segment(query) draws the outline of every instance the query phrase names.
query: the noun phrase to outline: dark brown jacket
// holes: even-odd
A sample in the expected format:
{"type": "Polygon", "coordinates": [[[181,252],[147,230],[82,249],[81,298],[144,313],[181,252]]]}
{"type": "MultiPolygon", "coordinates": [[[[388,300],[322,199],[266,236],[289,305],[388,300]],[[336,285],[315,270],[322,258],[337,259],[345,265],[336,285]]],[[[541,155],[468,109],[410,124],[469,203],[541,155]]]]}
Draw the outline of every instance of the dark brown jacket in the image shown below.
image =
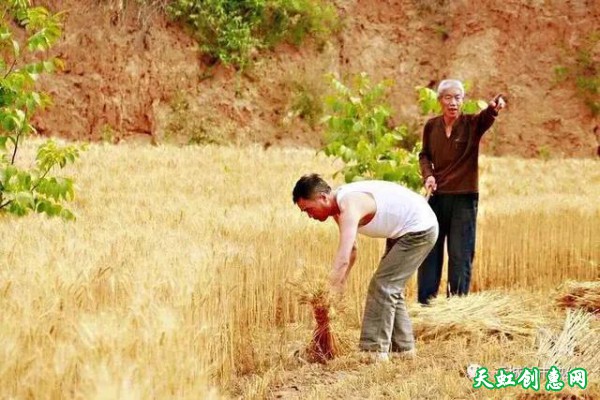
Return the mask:
{"type": "Polygon", "coordinates": [[[443,194],[478,193],[478,166],[479,146],[482,136],[492,125],[498,113],[493,108],[489,107],[475,115],[469,115],[461,114],[454,123],[452,127],[452,133],[448,139],[445,134],[445,124],[442,116],[435,117],[427,121],[423,133],[423,148],[419,155],[421,173],[424,180],[431,175],[435,177],[437,185],[436,193],[443,194]]]}

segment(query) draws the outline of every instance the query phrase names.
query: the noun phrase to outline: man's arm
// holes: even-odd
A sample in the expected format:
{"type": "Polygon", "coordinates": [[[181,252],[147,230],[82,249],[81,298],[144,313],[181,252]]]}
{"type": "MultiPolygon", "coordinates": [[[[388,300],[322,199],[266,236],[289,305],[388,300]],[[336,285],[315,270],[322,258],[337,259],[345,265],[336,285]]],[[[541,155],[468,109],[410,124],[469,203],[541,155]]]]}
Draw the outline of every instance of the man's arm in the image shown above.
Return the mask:
{"type": "Polygon", "coordinates": [[[477,132],[479,136],[482,136],[493,124],[500,110],[505,107],[505,100],[499,95],[492,100],[488,103],[488,107],[477,115],[477,132]]]}
{"type": "Polygon", "coordinates": [[[356,241],[355,241],[352,248],[350,258],[350,263],[344,281],[345,282],[350,271],[355,263],[357,256],[357,245],[356,241]]]}
{"type": "Polygon", "coordinates": [[[347,267],[346,272],[343,278],[342,277],[341,286],[345,286],[346,282],[351,270],[355,263],[357,256],[357,246],[356,241],[355,241],[351,250],[351,251],[348,268],[347,267]]]}
{"type": "Polygon", "coordinates": [[[422,144],[422,149],[419,155],[419,161],[421,173],[425,188],[430,193],[437,189],[435,178],[433,175],[433,164],[431,160],[430,140],[431,132],[431,119],[426,124],[423,131],[422,144]]]}
{"type": "Polygon", "coordinates": [[[433,176],[433,170],[432,166],[430,145],[431,127],[431,119],[425,125],[423,130],[422,145],[422,149],[419,155],[419,161],[421,173],[424,182],[428,177],[433,176]]]}
{"type": "MultiPolygon", "coordinates": [[[[330,278],[330,282],[334,290],[341,291],[345,283],[349,273],[355,262],[357,253],[356,240],[360,218],[363,216],[359,207],[347,201],[340,205],[340,215],[336,222],[338,223],[340,236],[338,247],[334,261],[330,278]]],[[[349,194],[346,197],[353,195],[349,194]]]]}

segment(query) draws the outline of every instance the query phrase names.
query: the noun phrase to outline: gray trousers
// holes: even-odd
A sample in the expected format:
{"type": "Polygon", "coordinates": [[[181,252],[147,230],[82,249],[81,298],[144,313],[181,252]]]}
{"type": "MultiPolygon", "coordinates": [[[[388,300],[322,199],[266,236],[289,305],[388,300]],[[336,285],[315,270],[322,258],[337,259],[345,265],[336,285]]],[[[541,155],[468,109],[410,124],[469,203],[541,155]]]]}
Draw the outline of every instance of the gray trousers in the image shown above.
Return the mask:
{"type": "Polygon", "coordinates": [[[414,348],[414,336],[405,301],[404,290],[407,281],[415,272],[429,253],[436,242],[438,234],[438,226],[425,231],[406,234],[397,239],[387,239],[386,250],[375,273],[370,281],[363,318],[359,347],[363,351],[387,352],[392,351],[406,351],[414,348]]]}

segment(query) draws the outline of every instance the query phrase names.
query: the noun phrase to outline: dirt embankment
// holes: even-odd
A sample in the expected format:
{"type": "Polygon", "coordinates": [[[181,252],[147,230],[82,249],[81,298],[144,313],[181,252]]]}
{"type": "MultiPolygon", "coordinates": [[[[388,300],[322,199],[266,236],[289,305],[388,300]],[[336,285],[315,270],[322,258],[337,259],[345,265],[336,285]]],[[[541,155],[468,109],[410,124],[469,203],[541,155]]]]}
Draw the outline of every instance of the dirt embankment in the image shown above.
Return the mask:
{"type": "MultiPolygon", "coordinates": [[[[213,138],[238,142],[256,141],[271,144],[319,146],[321,135],[306,122],[289,114],[298,90],[318,93],[326,90],[321,76],[327,72],[347,74],[365,71],[375,79],[392,78],[397,82],[390,100],[396,114],[394,120],[414,119],[417,114],[414,87],[436,83],[445,77],[454,77],[472,82],[471,96],[487,99],[500,92],[507,96],[510,106],[484,141],[483,152],[490,154],[593,156],[599,144],[592,130],[600,123],[585,105],[573,82],[556,83],[555,67],[568,64],[589,35],[600,25],[600,3],[596,1],[497,1],[483,0],[478,2],[437,0],[360,0],[336,1],[345,27],[323,50],[309,44],[300,49],[283,46],[258,58],[253,68],[241,77],[228,67],[206,65],[194,42],[181,27],[170,21],[157,8],[132,6],[115,0],[99,2],[67,0],[50,0],[43,3],[55,10],[68,10],[64,39],[54,50],[66,61],[66,70],[44,79],[43,87],[54,97],[55,107],[36,117],[35,124],[43,134],[73,138],[116,141],[134,138],[158,141],[176,137],[183,131],[201,141],[213,138]]],[[[590,51],[596,62],[600,61],[600,42],[590,51]]]]}

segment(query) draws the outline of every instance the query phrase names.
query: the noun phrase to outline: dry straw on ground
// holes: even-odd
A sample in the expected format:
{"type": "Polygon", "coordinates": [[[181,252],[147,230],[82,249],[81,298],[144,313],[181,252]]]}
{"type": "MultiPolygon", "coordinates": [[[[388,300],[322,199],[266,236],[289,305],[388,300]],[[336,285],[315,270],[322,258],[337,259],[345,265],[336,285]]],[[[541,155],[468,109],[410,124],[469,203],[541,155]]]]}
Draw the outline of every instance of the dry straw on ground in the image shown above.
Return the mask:
{"type": "Polygon", "coordinates": [[[447,339],[459,335],[476,336],[474,337],[496,336],[510,338],[517,336],[529,336],[535,334],[536,328],[544,322],[543,318],[523,307],[523,297],[517,299],[509,294],[493,292],[484,292],[469,295],[465,297],[437,298],[432,301],[430,306],[413,308],[412,317],[415,337],[424,340],[434,340],[447,339]]]}
{"type": "Polygon", "coordinates": [[[559,294],[557,300],[558,305],[562,308],[578,308],[591,313],[600,313],[600,281],[590,282],[585,282],[567,281],[559,290],[559,294]]]}
{"type": "Polygon", "coordinates": [[[553,366],[559,366],[563,369],[568,370],[574,368],[585,368],[591,381],[597,381],[600,373],[600,325],[594,315],[581,310],[569,310],[561,332],[553,332],[542,328],[537,335],[538,346],[537,359],[537,365],[544,369],[553,366]]]}
{"type": "Polygon", "coordinates": [[[350,339],[341,333],[346,331],[340,324],[339,313],[344,308],[340,297],[333,294],[330,290],[327,276],[324,268],[303,268],[289,284],[298,296],[300,303],[311,305],[316,325],[310,342],[306,349],[306,356],[310,362],[324,363],[345,353],[350,349],[351,345],[350,339]]]}
{"type": "MultiPolygon", "coordinates": [[[[472,398],[471,383],[457,384],[450,358],[459,358],[463,364],[499,360],[518,365],[530,341],[490,342],[488,346],[467,346],[472,337],[455,337],[420,348],[420,368],[406,369],[404,363],[384,367],[356,366],[352,351],[323,368],[314,364],[284,371],[290,350],[310,341],[314,318],[311,307],[298,304],[298,297],[283,285],[293,265],[329,265],[339,236],[335,224],[310,221],[291,203],[291,189],[301,173],[314,171],[330,177],[340,166],[309,149],[215,146],[113,146],[92,144],[79,163],[61,172],[75,178],[78,188],[73,208],[79,220],[69,224],[39,216],[4,220],[0,248],[0,392],[0,398],[86,398],[206,398],[214,386],[229,397],[268,398],[268,389],[290,372],[294,384],[309,391],[300,391],[301,398],[472,398]],[[320,389],[301,377],[304,370],[328,382],[320,389]],[[250,392],[235,392],[241,379],[248,377],[250,392]],[[351,381],[339,378],[336,368],[345,374],[357,370],[351,381]]],[[[481,157],[482,217],[478,228],[477,267],[472,278],[479,290],[537,286],[546,293],[568,279],[587,281],[597,277],[599,224],[600,160],[521,160],[481,157]]],[[[350,274],[344,299],[348,306],[340,317],[337,302],[329,310],[331,332],[341,340],[347,334],[355,347],[369,280],[381,256],[381,241],[360,238],[357,262],[350,274]]],[[[35,158],[36,142],[24,149],[23,164],[35,158]]],[[[514,316],[521,310],[521,297],[514,297],[514,316]]],[[[505,391],[497,390],[492,397],[504,396],[505,391]]],[[[588,390],[600,399],[598,388],[588,390]]]]}

